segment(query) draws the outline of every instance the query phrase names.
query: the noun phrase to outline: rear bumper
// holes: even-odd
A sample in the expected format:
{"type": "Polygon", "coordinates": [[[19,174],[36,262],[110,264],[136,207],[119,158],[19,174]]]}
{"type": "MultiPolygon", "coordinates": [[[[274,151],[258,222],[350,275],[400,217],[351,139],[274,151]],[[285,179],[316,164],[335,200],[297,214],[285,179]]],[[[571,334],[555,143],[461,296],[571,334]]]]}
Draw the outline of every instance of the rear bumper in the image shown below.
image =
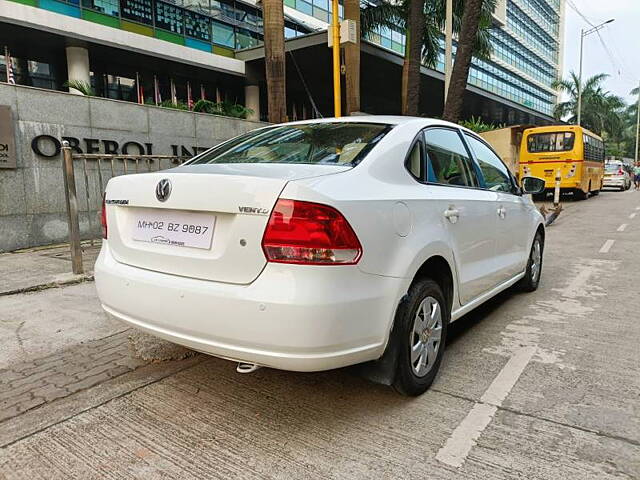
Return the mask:
{"type": "Polygon", "coordinates": [[[611,187],[622,187],[626,185],[626,183],[625,179],[607,178],[605,177],[603,181],[603,186],[604,188],[611,187]]]}
{"type": "Polygon", "coordinates": [[[95,281],[101,303],[106,312],[117,319],[162,338],[215,356],[287,370],[316,371],[341,367],[379,358],[383,353],[396,307],[409,283],[403,279],[364,274],[355,266],[322,267],[269,264],[257,279],[249,285],[235,285],[174,276],[129,266],[115,261],[105,240],[95,267],[95,281]]]}

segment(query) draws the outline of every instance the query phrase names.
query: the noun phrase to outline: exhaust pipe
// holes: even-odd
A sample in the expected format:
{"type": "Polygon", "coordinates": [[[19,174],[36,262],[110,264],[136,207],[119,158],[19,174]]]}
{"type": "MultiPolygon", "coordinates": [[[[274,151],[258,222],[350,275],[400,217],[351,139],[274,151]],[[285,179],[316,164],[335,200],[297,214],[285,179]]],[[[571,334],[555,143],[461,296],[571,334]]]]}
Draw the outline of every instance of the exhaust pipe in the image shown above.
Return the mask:
{"type": "Polygon", "coordinates": [[[252,373],[261,368],[261,366],[260,365],[241,362],[239,362],[236,369],[237,373],[243,374],[247,374],[252,373]]]}

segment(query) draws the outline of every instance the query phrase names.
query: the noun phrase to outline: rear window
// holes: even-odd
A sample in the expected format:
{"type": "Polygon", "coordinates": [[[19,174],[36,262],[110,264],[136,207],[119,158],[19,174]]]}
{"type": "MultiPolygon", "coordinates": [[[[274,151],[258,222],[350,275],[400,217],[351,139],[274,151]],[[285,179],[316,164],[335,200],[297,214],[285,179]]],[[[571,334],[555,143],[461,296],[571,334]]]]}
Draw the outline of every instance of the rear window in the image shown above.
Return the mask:
{"type": "Polygon", "coordinates": [[[341,123],[321,123],[277,126],[250,132],[222,144],[193,159],[189,164],[268,163],[342,165],[356,166],[390,129],[391,125],[367,123],[343,122],[341,123]]]}
{"type": "Polygon", "coordinates": [[[623,168],[621,164],[607,164],[605,167],[606,174],[607,173],[616,173],[622,169],[623,168]]]}
{"type": "Polygon", "coordinates": [[[554,152],[558,152],[569,151],[573,149],[575,140],[575,136],[573,132],[552,132],[546,133],[530,134],[527,139],[527,148],[529,153],[554,152]]]}

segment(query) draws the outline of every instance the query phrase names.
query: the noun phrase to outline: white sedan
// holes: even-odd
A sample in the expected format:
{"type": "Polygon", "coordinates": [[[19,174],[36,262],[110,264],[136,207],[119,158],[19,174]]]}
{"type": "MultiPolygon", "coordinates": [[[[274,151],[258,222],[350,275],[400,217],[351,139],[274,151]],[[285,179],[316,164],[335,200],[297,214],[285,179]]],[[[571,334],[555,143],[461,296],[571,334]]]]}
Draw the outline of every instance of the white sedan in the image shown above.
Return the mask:
{"type": "Polygon", "coordinates": [[[160,172],[121,176],[111,179],[106,189],[103,223],[104,243],[95,267],[96,285],[102,305],[111,316],[150,333],[201,352],[247,364],[296,371],[319,371],[366,362],[369,375],[407,395],[419,395],[431,385],[442,359],[448,324],[515,283],[525,290],[535,290],[540,279],[545,233],[543,219],[526,193],[538,193],[545,181],[527,176],[521,189],[493,149],[475,133],[445,121],[406,117],[362,116],[282,124],[255,130],[214,147],[177,168],[160,172]]]}
{"type": "Polygon", "coordinates": [[[625,168],[625,165],[621,162],[609,162],[605,164],[605,174],[603,180],[603,188],[616,188],[621,191],[628,190],[631,186],[632,182],[631,177],[625,168]]]}

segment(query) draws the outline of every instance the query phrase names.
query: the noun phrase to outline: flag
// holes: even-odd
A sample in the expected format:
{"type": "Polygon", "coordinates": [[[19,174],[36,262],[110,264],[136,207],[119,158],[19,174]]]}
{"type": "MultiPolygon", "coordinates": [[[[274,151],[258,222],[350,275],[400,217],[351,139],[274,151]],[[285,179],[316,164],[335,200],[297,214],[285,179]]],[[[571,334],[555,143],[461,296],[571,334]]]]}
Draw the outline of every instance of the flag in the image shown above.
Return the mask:
{"type": "Polygon", "coordinates": [[[201,84],[200,87],[200,99],[202,100],[206,100],[206,96],[205,91],[203,84],[201,84]]]}
{"type": "Polygon", "coordinates": [[[138,104],[142,104],[143,103],[142,101],[141,92],[142,92],[140,84],[140,78],[138,72],[136,72],[136,84],[137,102],[138,104]]]}
{"type": "Polygon", "coordinates": [[[190,82],[187,82],[187,105],[189,110],[192,110],[194,105],[190,84],[190,82]]]}
{"type": "Polygon", "coordinates": [[[177,105],[177,99],[175,85],[172,78],[170,80],[171,100],[173,105],[177,105]]]}
{"type": "Polygon", "coordinates": [[[161,93],[160,92],[159,83],[156,75],[154,75],[154,99],[156,106],[162,103],[161,93]]]}
{"type": "Polygon", "coordinates": [[[14,74],[13,72],[12,61],[11,56],[10,58],[8,47],[5,46],[5,54],[6,76],[6,80],[8,84],[16,85],[14,74]]]}

